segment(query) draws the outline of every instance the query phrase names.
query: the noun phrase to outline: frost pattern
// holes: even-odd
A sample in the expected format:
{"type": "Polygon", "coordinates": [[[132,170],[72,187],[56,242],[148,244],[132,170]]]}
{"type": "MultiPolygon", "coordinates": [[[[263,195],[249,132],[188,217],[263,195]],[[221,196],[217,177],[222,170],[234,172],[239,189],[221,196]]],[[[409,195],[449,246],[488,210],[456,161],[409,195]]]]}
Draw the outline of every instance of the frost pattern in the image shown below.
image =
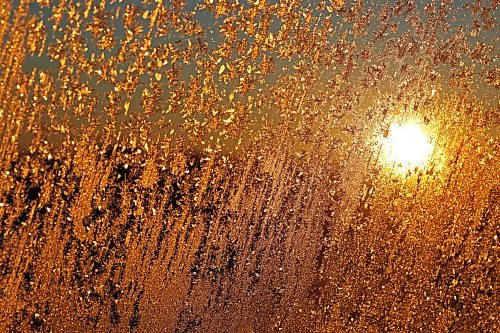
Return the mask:
{"type": "Polygon", "coordinates": [[[496,22],[499,1],[302,1],[70,0],[2,1],[0,24],[0,331],[75,332],[325,332],[433,331],[498,332],[498,257],[500,178],[498,170],[499,79],[496,22]],[[382,143],[394,123],[417,118],[431,133],[433,151],[425,166],[406,168],[384,162],[382,143]]]}

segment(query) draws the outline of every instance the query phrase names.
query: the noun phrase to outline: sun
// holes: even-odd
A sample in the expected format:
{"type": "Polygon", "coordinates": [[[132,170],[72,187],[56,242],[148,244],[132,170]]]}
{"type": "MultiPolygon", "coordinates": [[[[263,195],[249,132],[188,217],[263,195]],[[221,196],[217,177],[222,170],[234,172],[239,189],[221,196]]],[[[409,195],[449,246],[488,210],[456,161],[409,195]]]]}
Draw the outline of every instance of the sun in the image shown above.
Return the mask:
{"type": "Polygon", "coordinates": [[[418,167],[420,168],[425,166],[434,149],[434,146],[429,137],[424,130],[422,125],[416,121],[411,121],[401,124],[397,123],[393,123],[390,127],[388,135],[383,144],[382,150],[387,164],[391,166],[396,166],[408,170],[418,167]]]}

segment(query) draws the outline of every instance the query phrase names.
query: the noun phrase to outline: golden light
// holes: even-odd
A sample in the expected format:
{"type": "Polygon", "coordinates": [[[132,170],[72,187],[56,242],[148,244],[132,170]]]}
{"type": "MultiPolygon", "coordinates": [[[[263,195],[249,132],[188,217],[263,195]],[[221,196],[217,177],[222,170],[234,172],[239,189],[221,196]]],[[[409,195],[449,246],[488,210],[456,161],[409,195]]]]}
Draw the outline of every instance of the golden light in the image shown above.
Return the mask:
{"type": "Polygon", "coordinates": [[[387,164],[391,166],[396,166],[408,170],[418,167],[424,167],[433,151],[434,146],[430,139],[429,135],[425,132],[421,124],[416,121],[410,121],[402,124],[393,123],[390,127],[387,139],[384,140],[382,150],[387,164]]]}

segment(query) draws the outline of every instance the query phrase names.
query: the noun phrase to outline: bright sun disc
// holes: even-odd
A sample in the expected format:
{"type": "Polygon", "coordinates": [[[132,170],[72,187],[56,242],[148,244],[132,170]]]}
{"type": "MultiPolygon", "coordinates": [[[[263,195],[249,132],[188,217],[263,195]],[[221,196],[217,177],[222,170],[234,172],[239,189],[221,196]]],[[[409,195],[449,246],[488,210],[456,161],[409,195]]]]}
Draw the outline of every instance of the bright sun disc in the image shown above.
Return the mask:
{"type": "Polygon", "coordinates": [[[432,152],[434,147],[428,136],[423,130],[420,124],[416,122],[407,122],[409,123],[399,124],[395,123],[391,125],[388,136],[383,146],[383,150],[387,163],[391,165],[396,165],[408,169],[424,166],[432,152]]]}

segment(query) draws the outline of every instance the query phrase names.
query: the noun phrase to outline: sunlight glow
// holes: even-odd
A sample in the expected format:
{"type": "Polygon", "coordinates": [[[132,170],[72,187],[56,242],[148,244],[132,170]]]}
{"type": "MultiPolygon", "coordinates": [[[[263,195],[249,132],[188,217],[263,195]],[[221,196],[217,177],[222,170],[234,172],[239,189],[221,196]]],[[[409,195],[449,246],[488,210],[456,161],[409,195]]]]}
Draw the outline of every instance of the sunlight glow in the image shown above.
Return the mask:
{"type": "Polygon", "coordinates": [[[423,167],[427,162],[434,148],[434,146],[429,137],[424,131],[422,126],[417,121],[402,123],[404,124],[393,123],[389,130],[388,136],[382,148],[386,161],[390,165],[395,165],[407,169],[411,169],[417,167],[423,167]]]}

